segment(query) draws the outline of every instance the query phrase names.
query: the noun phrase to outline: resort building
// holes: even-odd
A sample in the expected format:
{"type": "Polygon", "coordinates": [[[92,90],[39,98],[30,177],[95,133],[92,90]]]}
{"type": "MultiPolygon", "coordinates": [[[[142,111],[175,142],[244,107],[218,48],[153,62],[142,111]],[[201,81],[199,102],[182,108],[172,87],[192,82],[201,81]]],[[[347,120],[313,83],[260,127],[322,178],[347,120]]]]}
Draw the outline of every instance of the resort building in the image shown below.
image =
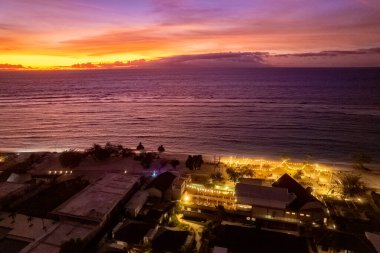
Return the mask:
{"type": "Polygon", "coordinates": [[[265,185],[264,180],[248,179],[243,179],[233,187],[217,185],[210,187],[200,184],[196,184],[192,183],[187,185],[185,194],[182,199],[186,211],[197,210],[198,213],[206,209],[215,208],[218,206],[223,206],[228,211],[232,213],[236,212],[242,215],[246,215],[247,220],[254,220],[257,218],[274,220],[297,223],[302,222],[317,222],[322,223],[327,214],[325,206],[306,189],[305,189],[289,175],[285,174],[271,185],[265,185]]]}

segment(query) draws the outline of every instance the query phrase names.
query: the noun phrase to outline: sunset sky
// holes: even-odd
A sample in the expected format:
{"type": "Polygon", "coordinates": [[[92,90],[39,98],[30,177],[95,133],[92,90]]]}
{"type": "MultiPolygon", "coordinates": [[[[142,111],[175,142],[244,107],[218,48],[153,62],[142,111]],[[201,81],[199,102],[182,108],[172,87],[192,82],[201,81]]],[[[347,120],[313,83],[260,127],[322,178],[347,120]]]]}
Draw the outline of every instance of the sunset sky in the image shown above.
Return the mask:
{"type": "Polygon", "coordinates": [[[380,0],[214,0],[171,0],[66,0],[62,1],[44,0],[0,0],[0,68],[13,69],[30,68],[102,68],[138,66],[156,66],[174,64],[227,66],[232,63],[237,66],[380,66],[380,0]]]}

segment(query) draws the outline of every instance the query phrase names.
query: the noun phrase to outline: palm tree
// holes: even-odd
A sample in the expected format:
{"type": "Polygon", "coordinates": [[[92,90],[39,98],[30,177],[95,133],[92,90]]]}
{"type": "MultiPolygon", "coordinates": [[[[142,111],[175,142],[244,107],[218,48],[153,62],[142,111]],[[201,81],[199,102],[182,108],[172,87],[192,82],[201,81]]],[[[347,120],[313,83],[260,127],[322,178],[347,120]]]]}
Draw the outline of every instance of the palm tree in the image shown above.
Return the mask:
{"type": "Polygon", "coordinates": [[[161,153],[165,152],[165,147],[164,149],[163,145],[160,145],[157,150],[158,150],[159,153],[161,153]]]}
{"type": "Polygon", "coordinates": [[[142,143],[140,141],[136,149],[139,151],[143,151],[145,149],[142,143]]]}

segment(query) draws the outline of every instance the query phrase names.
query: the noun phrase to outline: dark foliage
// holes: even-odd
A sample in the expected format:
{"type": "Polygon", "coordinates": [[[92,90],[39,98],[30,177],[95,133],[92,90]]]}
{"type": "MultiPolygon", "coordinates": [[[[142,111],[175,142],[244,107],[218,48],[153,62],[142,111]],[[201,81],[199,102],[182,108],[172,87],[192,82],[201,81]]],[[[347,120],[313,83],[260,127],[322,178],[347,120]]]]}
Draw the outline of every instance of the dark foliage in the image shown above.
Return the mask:
{"type": "Polygon", "coordinates": [[[163,145],[160,145],[157,150],[158,150],[159,153],[161,153],[165,152],[165,147],[164,149],[163,145]]]}
{"type": "Polygon", "coordinates": [[[143,151],[145,148],[141,142],[139,142],[138,146],[135,148],[139,151],[143,151]]]}
{"type": "Polygon", "coordinates": [[[180,163],[180,161],[176,159],[174,159],[170,161],[170,163],[175,169],[180,163]]]}
{"type": "Polygon", "coordinates": [[[186,167],[190,169],[191,170],[198,170],[200,169],[202,164],[204,163],[202,155],[193,155],[195,156],[189,155],[186,161],[186,167]]]}
{"type": "Polygon", "coordinates": [[[59,161],[63,167],[67,167],[72,168],[79,166],[79,165],[85,157],[85,154],[82,153],[74,150],[72,149],[62,152],[59,156],[59,161]]]}

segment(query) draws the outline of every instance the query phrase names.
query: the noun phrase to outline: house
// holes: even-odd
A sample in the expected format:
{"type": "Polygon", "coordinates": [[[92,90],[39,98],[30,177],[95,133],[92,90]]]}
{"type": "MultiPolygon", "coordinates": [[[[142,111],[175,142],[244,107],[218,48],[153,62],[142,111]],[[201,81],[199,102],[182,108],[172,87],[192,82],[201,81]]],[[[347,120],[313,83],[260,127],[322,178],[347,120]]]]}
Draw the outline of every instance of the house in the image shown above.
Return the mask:
{"type": "Polygon", "coordinates": [[[278,188],[287,189],[289,193],[295,194],[295,198],[286,206],[287,212],[287,216],[291,217],[296,215],[300,220],[317,221],[322,222],[326,215],[327,210],[324,204],[311,194],[311,192],[306,189],[301,185],[297,181],[287,174],[285,174],[272,184],[272,186],[278,188]]]}
{"type": "Polygon", "coordinates": [[[152,197],[156,197],[161,199],[170,200],[172,199],[172,186],[174,181],[176,177],[177,176],[172,173],[167,171],[167,172],[162,173],[155,178],[147,185],[145,189],[149,194],[152,197]]]}

